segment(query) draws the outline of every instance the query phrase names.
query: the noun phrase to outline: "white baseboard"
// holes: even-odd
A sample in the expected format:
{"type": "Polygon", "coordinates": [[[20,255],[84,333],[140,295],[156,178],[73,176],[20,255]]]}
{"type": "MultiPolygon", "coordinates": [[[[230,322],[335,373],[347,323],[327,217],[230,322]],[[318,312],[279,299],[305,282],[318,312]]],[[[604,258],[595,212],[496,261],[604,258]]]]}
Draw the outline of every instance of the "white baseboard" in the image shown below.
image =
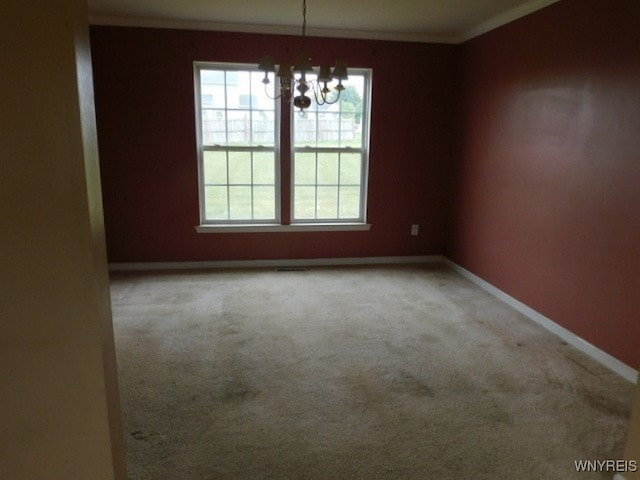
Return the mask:
{"type": "Polygon", "coordinates": [[[556,335],[600,363],[629,381],[636,383],[638,378],[638,371],[625,364],[612,356],[596,347],[560,325],[521,302],[469,271],[447,258],[443,256],[443,262],[459,274],[468,279],[499,299],[556,335]]]}
{"type": "Polygon", "coordinates": [[[402,264],[433,263],[442,263],[443,257],[439,255],[430,255],[426,256],[404,256],[382,257],[360,257],[338,258],[264,260],[236,260],[214,261],[172,262],[109,263],[109,271],[132,271],[165,270],[209,269],[226,268],[266,268],[289,267],[328,266],[359,265],[402,264]]]}

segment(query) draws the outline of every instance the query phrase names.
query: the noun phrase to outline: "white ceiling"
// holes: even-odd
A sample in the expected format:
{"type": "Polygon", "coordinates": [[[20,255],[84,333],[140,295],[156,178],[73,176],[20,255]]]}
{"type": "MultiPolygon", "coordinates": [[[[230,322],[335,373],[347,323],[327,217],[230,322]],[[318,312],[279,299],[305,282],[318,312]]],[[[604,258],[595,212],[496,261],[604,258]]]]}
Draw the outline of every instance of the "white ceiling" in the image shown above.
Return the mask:
{"type": "MultiPolygon", "coordinates": [[[[307,35],[449,43],[458,43],[500,26],[559,0],[307,0],[307,35]]],[[[88,0],[91,24],[168,27],[267,33],[300,34],[302,22],[302,0],[88,0]]]]}

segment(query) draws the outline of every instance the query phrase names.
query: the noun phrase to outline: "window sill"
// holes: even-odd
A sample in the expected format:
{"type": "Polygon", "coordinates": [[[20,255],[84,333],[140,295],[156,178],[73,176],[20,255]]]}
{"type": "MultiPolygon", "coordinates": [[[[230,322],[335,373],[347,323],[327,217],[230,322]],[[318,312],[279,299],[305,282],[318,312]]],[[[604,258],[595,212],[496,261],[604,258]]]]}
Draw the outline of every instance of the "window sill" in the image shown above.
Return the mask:
{"type": "Polygon", "coordinates": [[[225,225],[201,225],[194,227],[198,233],[250,233],[277,232],[313,232],[336,231],[367,231],[371,228],[371,224],[363,223],[301,223],[297,224],[284,225],[276,224],[247,224],[225,225]]]}

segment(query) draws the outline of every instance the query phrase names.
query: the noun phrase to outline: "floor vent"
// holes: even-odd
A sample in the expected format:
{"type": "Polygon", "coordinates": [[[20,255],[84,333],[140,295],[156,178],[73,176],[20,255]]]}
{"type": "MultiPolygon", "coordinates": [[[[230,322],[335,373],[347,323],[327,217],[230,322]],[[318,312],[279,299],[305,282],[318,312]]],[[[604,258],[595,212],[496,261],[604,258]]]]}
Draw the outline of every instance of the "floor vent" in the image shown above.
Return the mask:
{"type": "Polygon", "coordinates": [[[302,272],[307,270],[306,267],[277,267],[275,270],[279,272],[302,272]]]}

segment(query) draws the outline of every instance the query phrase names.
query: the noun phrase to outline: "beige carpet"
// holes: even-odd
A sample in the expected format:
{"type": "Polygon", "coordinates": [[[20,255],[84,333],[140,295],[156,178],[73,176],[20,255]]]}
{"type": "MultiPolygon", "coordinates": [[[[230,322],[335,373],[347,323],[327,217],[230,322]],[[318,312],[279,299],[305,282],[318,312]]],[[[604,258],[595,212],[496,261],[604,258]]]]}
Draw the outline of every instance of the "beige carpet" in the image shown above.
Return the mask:
{"type": "Polygon", "coordinates": [[[518,480],[612,478],[612,473],[576,473],[575,459],[620,459],[630,411],[633,386],[444,266],[385,266],[381,267],[313,268],[303,272],[248,270],[166,273],[121,273],[112,275],[112,296],[129,474],[131,480],[260,479],[299,479],[518,480]]]}

